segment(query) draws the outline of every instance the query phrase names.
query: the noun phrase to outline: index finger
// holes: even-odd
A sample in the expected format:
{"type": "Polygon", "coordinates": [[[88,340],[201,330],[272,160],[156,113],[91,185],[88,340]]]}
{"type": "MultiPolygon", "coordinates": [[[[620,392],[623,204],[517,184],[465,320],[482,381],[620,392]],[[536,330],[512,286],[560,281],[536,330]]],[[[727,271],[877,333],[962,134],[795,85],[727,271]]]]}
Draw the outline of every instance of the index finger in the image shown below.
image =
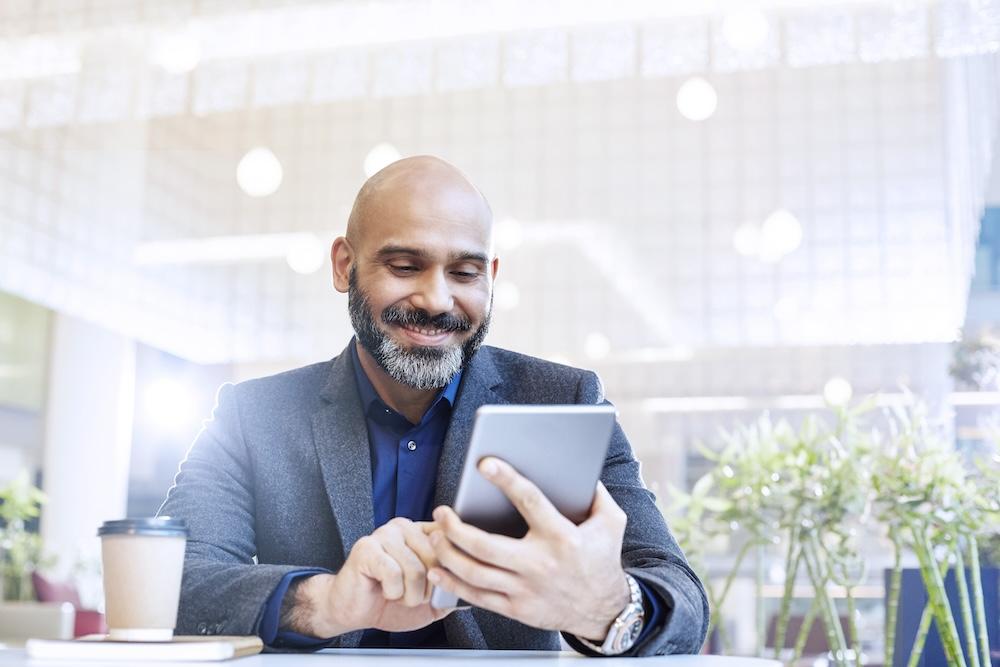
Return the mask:
{"type": "Polygon", "coordinates": [[[404,539],[406,544],[418,557],[427,569],[429,569],[437,564],[433,549],[429,537],[431,530],[435,528],[435,524],[431,522],[421,523],[414,522],[403,531],[404,539]]]}
{"type": "Polygon", "coordinates": [[[573,528],[573,524],[558,511],[535,484],[520,474],[506,462],[494,457],[486,457],[477,465],[480,473],[503,492],[526,521],[530,529],[546,532],[561,532],[567,529],[573,528]]]}

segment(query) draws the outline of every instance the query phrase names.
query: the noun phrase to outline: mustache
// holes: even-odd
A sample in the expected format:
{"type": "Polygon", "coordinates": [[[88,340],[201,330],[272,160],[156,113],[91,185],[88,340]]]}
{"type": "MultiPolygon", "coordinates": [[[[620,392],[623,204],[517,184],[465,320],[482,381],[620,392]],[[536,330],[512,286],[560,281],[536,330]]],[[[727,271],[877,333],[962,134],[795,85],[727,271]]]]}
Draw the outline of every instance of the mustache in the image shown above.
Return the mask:
{"type": "Polygon", "coordinates": [[[440,330],[447,332],[466,332],[472,329],[472,322],[467,318],[446,313],[441,313],[432,317],[428,312],[422,309],[407,309],[400,306],[390,306],[383,310],[381,318],[384,323],[440,330]]]}

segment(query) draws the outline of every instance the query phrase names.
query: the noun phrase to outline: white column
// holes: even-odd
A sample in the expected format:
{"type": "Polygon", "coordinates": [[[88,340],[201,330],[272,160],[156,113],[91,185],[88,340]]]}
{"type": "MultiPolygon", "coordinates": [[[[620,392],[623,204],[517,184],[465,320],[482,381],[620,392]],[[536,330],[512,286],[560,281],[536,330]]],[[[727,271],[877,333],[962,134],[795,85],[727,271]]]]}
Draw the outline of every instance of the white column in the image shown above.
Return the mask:
{"type": "Polygon", "coordinates": [[[64,577],[80,557],[92,562],[100,556],[96,530],[104,520],[122,518],[126,511],[135,378],[135,344],[132,340],[80,320],[60,314],[54,318],[43,461],[43,490],[49,496],[41,517],[41,530],[46,552],[57,557],[56,574],[64,577]]]}

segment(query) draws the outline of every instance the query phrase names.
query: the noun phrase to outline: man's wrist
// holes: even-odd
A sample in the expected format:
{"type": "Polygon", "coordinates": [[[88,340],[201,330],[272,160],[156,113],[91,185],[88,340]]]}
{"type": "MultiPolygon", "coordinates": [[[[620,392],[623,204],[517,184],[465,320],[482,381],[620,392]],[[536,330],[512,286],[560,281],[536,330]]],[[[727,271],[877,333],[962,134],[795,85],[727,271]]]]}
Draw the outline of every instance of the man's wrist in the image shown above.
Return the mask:
{"type": "Polygon", "coordinates": [[[336,576],[332,574],[318,574],[294,582],[286,594],[281,607],[279,628],[307,636],[322,638],[334,637],[347,631],[336,617],[337,605],[333,604],[333,584],[336,576]]]}
{"type": "Polygon", "coordinates": [[[603,655],[621,655],[631,650],[642,635],[645,624],[645,605],[646,597],[640,584],[630,575],[626,574],[625,578],[629,587],[629,602],[609,626],[603,641],[597,642],[581,637],[576,638],[584,647],[603,655]]]}
{"type": "Polygon", "coordinates": [[[577,636],[600,644],[608,634],[612,625],[625,608],[629,605],[631,596],[630,587],[625,573],[623,569],[616,577],[617,584],[608,595],[603,598],[597,606],[595,613],[582,624],[580,631],[571,633],[577,636]]]}

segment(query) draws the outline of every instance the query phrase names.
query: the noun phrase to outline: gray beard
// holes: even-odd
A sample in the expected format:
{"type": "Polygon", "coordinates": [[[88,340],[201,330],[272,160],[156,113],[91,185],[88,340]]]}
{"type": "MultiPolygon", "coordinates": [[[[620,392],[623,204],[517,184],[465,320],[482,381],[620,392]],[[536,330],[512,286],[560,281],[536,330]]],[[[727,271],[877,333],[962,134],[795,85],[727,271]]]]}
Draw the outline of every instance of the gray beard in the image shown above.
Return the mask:
{"type": "Polygon", "coordinates": [[[398,344],[381,329],[376,321],[370,305],[362,289],[357,285],[356,272],[352,269],[349,279],[348,303],[351,321],[359,342],[386,373],[396,381],[411,388],[423,390],[438,389],[446,386],[462,369],[482,344],[490,323],[489,311],[480,326],[467,341],[443,347],[418,346],[408,350],[398,344]]]}
{"type": "Polygon", "coordinates": [[[419,347],[412,350],[404,349],[387,336],[383,336],[379,343],[378,350],[372,354],[387,373],[395,380],[410,387],[424,390],[445,387],[463,367],[463,353],[461,345],[457,344],[444,348],[436,349],[419,347]]]}

